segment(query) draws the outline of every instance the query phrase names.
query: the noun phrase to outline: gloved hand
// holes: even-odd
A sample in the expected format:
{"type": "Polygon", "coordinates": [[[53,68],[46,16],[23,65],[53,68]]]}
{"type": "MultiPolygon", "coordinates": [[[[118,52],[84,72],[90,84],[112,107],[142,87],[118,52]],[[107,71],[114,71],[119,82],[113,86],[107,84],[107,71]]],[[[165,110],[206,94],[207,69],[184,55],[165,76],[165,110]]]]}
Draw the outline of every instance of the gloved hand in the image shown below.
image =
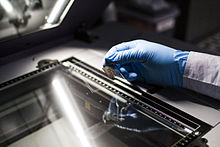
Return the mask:
{"type": "Polygon", "coordinates": [[[142,81],[151,84],[166,86],[177,86],[182,87],[183,74],[188,56],[189,52],[185,51],[176,50],[172,48],[159,44],[143,40],[136,40],[128,42],[122,43],[112,47],[105,56],[103,66],[108,66],[117,67],[123,75],[128,81],[135,81],[133,80],[142,81]]]}

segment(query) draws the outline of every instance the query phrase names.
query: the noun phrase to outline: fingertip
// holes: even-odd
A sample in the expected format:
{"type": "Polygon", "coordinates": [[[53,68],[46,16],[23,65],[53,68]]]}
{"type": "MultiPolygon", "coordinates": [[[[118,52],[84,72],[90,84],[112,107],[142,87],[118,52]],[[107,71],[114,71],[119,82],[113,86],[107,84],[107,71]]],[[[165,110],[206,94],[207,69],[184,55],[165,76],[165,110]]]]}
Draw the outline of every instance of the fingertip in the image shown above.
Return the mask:
{"type": "Polygon", "coordinates": [[[130,80],[128,81],[133,81],[137,80],[138,75],[136,74],[138,73],[131,72],[133,73],[129,73],[128,79],[130,80]]]}
{"type": "Polygon", "coordinates": [[[123,75],[129,82],[137,80],[137,76],[138,77],[137,73],[132,72],[130,73],[128,72],[126,68],[122,67],[121,66],[120,71],[123,75]]]}
{"type": "Polygon", "coordinates": [[[125,74],[127,74],[127,70],[123,67],[120,67],[120,71],[125,74]]]}
{"type": "Polygon", "coordinates": [[[103,62],[103,67],[108,66],[108,64],[104,59],[103,62]]]}
{"type": "Polygon", "coordinates": [[[103,67],[107,66],[107,64],[105,58],[104,59],[103,57],[102,62],[103,67]]]}
{"type": "Polygon", "coordinates": [[[103,64],[102,63],[103,67],[107,66],[111,66],[112,64],[108,59],[104,58],[102,62],[103,64]]]}

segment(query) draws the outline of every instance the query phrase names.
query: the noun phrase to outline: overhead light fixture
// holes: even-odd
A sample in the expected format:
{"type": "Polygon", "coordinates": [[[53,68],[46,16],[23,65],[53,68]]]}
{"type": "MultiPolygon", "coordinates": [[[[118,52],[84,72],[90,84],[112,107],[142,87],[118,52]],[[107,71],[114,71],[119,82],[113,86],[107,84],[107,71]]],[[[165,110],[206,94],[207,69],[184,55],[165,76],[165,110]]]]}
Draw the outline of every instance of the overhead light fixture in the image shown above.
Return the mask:
{"type": "Polygon", "coordinates": [[[62,19],[63,19],[66,14],[74,1],[75,0],[57,0],[57,1],[54,6],[52,10],[47,18],[47,23],[52,25],[57,23],[62,19]]]}
{"type": "Polygon", "coordinates": [[[0,0],[0,4],[6,12],[6,13],[11,14],[12,13],[14,9],[11,3],[7,0],[0,0]]]}

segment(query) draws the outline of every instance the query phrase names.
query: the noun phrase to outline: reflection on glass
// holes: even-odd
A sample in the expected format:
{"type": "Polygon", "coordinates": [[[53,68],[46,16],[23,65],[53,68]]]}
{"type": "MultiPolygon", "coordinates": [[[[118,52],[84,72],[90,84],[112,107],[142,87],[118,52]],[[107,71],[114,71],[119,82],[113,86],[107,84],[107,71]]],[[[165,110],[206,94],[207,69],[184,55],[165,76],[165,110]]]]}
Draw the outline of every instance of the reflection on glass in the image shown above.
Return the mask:
{"type": "Polygon", "coordinates": [[[26,87],[18,85],[11,88],[6,96],[10,101],[2,103],[0,100],[0,146],[17,147],[31,146],[32,147],[46,147],[50,146],[57,147],[88,146],[97,147],[126,147],[139,146],[162,147],[171,146],[176,142],[181,139],[184,135],[169,129],[138,110],[137,106],[131,102],[125,103],[113,97],[103,90],[98,89],[95,85],[91,85],[88,79],[81,79],[65,71],[53,72],[41,74],[34,78],[26,81],[21,85],[26,85],[26,87]]]}
{"type": "Polygon", "coordinates": [[[103,119],[106,124],[111,125],[124,130],[126,131],[130,131],[144,135],[148,136],[149,135],[152,140],[151,141],[153,146],[153,141],[155,144],[155,146],[160,145],[160,146],[164,146],[167,144],[171,144],[175,142],[176,140],[180,139],[180,136],[171,131],[162,125],[151,119],[150,119],[141,113],[140,112],[140,111],[135,108],[135,106],[130,103],[127,105],[121,102],[114,98],[112,98],[109,104],[108,109],[104,112],[103,119]],[[162,138],[155,140],[157,135],[160,135],[162,138]]]}
{"type": "Polygon", "coordinates": [[[21,35],[28,33],[39,31],[39,30],[54,27],[60,24],[73,3],[75,1],[73,0],[0,0],[0,41],[9,39],[13,37],[18,37],[21,35]]]}
{"type": "Polygon", "coordinates": [[[81,114],[78,108],[77,104],[74,100],[74,99],[71,95],[70,89],[66,86],[66,83],[61,81],[62,80],[57,78],[52,81],[53,88],[54,86],[56,96],[56,100],[59,105],[59,106],[62,111],[64,116],[68,119],[72,129],[76,134],[78,137],[83,147],[89,147],[91,146],[88,140],[84,130],[85,130],[85,126],[82,126],[86,123],[84,123],[82,117],[80,117],[81,114]]]}

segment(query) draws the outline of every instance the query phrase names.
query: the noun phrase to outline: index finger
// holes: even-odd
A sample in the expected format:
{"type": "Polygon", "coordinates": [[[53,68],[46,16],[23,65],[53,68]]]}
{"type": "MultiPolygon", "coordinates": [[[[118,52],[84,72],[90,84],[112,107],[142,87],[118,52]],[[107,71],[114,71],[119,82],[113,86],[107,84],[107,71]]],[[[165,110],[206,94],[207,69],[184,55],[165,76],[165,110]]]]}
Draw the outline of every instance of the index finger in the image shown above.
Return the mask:
{"type": "Polygon", "coordinates": [[[131,42],[122,43],[112,47],[107,53],[105,56],[105,61],[104,65],[119,64],[123,64],[135,61],[142,61],[143,59],[143,53],[144,49],[139,47],[137,47],[137,41],[129,41],[131,42]]]}

